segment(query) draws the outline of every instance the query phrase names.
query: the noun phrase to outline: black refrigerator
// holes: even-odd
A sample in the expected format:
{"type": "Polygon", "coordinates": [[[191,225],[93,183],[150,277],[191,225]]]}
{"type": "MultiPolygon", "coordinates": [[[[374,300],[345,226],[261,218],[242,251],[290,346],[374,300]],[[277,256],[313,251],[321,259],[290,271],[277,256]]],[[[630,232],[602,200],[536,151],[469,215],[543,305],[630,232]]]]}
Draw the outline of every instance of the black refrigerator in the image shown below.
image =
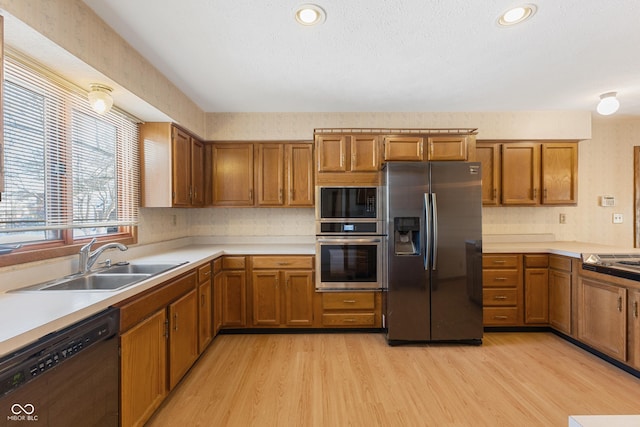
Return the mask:
{"type": "Polygon", "coordinates": [[[385,319],[388,343],[392,345],[413,342],[465,342],[481,345],[483,333],[482,304],[482,231],[481,168],[479,162],[387,162],[384,173],[387,239],[387,290],[385,319]]]}

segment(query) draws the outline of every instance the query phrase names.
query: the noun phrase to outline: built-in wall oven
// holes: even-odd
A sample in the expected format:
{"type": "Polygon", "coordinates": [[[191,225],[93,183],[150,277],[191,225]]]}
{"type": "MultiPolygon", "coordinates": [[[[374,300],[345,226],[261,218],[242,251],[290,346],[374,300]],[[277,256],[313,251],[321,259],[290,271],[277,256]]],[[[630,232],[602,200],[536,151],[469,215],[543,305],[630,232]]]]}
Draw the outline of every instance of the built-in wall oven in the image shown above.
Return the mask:
{"type": "Polygon", "coordinates": [[[318,291],[341,290],[371,290],[382,289],[385,285],[385,248],[386,242],[383,233],[382,191],[380,187],[370,186],[319,186],[316,191],[316,287],[318,291]]]}

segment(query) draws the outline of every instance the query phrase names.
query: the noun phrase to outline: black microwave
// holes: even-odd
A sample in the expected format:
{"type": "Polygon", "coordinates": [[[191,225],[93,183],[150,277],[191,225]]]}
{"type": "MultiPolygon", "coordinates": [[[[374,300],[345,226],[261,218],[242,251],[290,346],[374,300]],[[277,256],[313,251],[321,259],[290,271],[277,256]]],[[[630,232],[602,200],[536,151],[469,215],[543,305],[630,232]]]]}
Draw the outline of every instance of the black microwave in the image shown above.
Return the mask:
{"type": "Polygon", "coordinates": [[[373,186],[318,186],[316,189],[316,221],[356,221],[360,220],[371,221],[382,221],[381,187],[373,186]]]}

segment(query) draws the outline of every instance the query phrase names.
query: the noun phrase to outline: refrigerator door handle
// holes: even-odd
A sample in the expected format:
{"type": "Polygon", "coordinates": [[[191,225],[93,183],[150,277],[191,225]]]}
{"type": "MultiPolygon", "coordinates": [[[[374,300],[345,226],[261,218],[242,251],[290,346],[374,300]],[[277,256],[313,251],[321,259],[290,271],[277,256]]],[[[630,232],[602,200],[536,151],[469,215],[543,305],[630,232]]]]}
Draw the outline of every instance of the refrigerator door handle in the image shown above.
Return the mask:
{"type": "Polygon", "coordinates": [[[429,210],[430,212],[429,203],[429,196],[426,192],[423,195],[423,220],[424,226],[422,232],[423,237],[422,241],[423,247],[423,259],[424,269],[428,271],[429,265],[429,261],[431,256],[430,237],[430,225],[429,210]]]}
{"type": "Polygon", "coordinates": [[[431,197],[432,225],[432,233],[433,235],[431,253],[432,253],[432,257],[431,261],[432,265],[432,270],[436,270],[437,266],[437,262],[438,234],[438,214],[436,194],[432,192],[431,197]]]}

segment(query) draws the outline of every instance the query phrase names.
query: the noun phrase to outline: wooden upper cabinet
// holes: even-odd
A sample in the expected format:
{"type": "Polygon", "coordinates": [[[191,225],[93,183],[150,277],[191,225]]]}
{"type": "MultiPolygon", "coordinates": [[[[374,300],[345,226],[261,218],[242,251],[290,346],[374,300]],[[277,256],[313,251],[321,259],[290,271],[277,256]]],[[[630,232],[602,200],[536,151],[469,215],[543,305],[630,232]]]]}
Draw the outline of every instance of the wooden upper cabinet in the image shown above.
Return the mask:
{"type": "Polygon", "coordinates": [[[427,138],[428,152],[428,160],[435,161],[463,161],[467,160],[467,147],[468,137],[464,135],[439,135],[437,136],[431,136],[427,138]]]}
{"type": "Polygon", "coordinates": [[[291,143],[285,145],[285,178],[287,186],[285,197],[285,205],[295,207],[314,207],[314,173],[313,144],[309,143],[291,143]]]}
{"type": "Polygon", "coordinates": [[[542,159],[541,163],[542,171],[542,203],[547,205],[560,204],[564,205],[571,204],[577,204],[578,152],[578,148],[576,143],[542,143],[541,147],[542,159]]]}
{"type": "Polygon", "coordinates": [[[347,172],[347,160],[348,138],[346,135],[318,135],[316,138],[316,148],[318,164],[317,165],[318,172],[347,172]]]}
{"type": "Polygon", "coordinates": [[[502,145],[502,205],[537,205],[540,195],[540,143],[533,143],[523,142],[521,143],[506,143],[502,145]]]}
{"type": "Polygon", "coordinates": [[[140,125],[141,176],[142,188],[141,206],[146,207],[179,207],[202,206],[204,202],[204,147],[203,143],[182,129],[168,122],[154,123],[150,122],[140,125]]]}
{"type": "Polygon", "coordinates": [[[500,205],[501,195],[501,164],[500,160],[501,152],[501,144],[488,142],[483,142],[476,145],[476,155],[477,161],[481,162],[482,176],[482,204],[485,206],[496,206],[500,205]]]}
{"type": "Polygon", "coordinates": [[[205,202],[205,182],[204,163],[205,159],[204,152],[204,144],[200,141],[191,138],[191,206],[203,206],[205,202]]]}
{"type": "Polygon", "coordinates": [[[424,138],[416,136],[385,136],[383,141],[384,149],[384,161],[420,161],[424,160],[423,151],[424,138]]]}
{"type": "Polygon", "coordinates": [[[375,172],[380,169],[379,150],[379,142],[377,136],[357,135],[353,135],[350,139],[350,165],[348,170],[352,172],[375,172]]]}
{"type": "Polygon", "coordinates": [[[257,145],[256,181],[257,197],[256,204],[263,206],[280,206],[284,205],[285,197],[284,192],[285,178],[284,161],[284,148],[283,144],[261,143],[257,145]]]}
{"type": "Polygon", "coordinates": [[[254,201],[253,187],[254,183],[254,158],[253,143],[214,143],[211,150],[212,162],[211,172],[212,186],[212,205],[217,206],[254,206],[254,201]]]}
{"type": "Polygon", "coordinates": [[[378,143],[379,145],[378,137],[374,135],[318,135],[316,138],[316,145],[318,165],[318,172],[378,172],[380,165],[378,143]]]}

